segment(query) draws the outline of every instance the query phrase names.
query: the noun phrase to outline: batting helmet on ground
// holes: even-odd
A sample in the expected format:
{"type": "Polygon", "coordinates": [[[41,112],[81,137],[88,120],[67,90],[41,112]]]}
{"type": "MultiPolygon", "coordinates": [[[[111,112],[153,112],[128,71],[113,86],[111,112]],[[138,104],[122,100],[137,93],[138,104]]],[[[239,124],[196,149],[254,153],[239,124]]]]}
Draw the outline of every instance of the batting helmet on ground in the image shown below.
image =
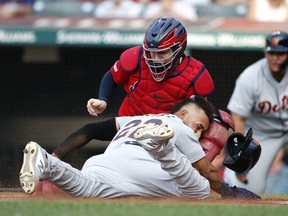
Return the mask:
{"type": "Polygon", "coordinates": [[[261,152],[261,147],[259,143],[252,137],[253,133],[253,131],[251,127],[246,134],[245,138],[244,135],[240,133],[234,133],[229,136],[227,142],[227,153],[224,160],[223,165],[238,173],[241,173],[246,172],[253,168],[259,159],[261,152]]]}

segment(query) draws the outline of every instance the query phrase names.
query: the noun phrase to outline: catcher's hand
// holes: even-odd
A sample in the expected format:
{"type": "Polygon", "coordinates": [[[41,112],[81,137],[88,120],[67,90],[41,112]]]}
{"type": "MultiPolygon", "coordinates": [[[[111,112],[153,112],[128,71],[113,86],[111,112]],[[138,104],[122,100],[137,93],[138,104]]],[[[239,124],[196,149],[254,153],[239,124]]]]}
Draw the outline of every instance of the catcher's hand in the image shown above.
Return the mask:
{"type": "Polygon", "coordinates": [[[89,113],[89,114],[93,116],[97,116],[97,115],[102,113],[106,108],[107,107],[107,103],[103,100],[101,100],[92,98],[88,100],[87,105],[87,110],[89,113]]]}
{"type": "Polygon", "coordinates": [[[222,196],[222,198],[226,198],[243,199],[251,199],[256,200],[261,199],[261,197],[250,191],[244,188],[239,188],[235,186],[233,187],[229,187],[229,189],[225,191],[225,192],[222,196]]]}

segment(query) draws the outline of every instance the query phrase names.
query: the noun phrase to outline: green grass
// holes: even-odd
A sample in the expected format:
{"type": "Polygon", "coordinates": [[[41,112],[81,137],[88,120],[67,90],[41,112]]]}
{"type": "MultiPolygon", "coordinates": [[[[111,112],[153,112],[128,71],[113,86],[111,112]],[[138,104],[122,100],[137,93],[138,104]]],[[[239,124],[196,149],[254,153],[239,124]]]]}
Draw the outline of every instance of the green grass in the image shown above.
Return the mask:
{"type": "Polygon", "coordinates": [[[278,205],[255,205],[239,204],[235,205],[223,204],[195,203],[177,203],[173,204],[169,203],[138,202],[134,203],[132,201],[120,202],[106,201],[96,202],[79,200],[56,200],[55,201],[49,200],[5,201],[0,202],[0,215],[3,216],[91,216],[147,216],[151,215],[160,216],[204,216],[226,216],[224,215],[231,216],[270,216],[274,215],[279,216],[287,216],[288,212],[288,205],[276,206],[278,205]]]}

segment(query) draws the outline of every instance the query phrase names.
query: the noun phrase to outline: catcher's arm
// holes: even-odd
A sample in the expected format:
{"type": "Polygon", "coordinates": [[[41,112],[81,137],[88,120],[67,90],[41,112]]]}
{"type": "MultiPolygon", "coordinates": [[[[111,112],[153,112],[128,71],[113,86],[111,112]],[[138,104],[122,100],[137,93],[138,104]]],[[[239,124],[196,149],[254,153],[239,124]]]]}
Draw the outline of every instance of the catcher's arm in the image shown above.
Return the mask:
{"type": "Polygon", "coordinates": [[[88,124],[73,133],[69,136],[59,145],[55,148],[52,154],[54,156],[60,158],[58,159],[63,159],[73,152],[74,151],[82,147],[88,143],[93,139],[95,139],[105,141],[111,141],[117,132],[117,128],[118,126],[114,118],[111,119],[99,122],[93,123],[88,124]]]}
{"type": "Polygon", "coordinates": [[[100,114],[106,109],[107,105],[106,101],[93,98],[92,98],[88,100],[87,104],[86,108],[87,106],[87,111],[88,111],[90,115],[94,116],[98,116],[100,114]]]}
{"type": "Polygon", "coordinates": [[[117,86],[118,86],[116,82],[114,81],[110,71],[107,71],[104,75],[101,81],[99,89],[99,99],[97,99],[91,98],[87,103],[87,110],[91,116],[97,116],[102,113],[106,109],[108,101],[110,100],[114,93],[117,86]]]}

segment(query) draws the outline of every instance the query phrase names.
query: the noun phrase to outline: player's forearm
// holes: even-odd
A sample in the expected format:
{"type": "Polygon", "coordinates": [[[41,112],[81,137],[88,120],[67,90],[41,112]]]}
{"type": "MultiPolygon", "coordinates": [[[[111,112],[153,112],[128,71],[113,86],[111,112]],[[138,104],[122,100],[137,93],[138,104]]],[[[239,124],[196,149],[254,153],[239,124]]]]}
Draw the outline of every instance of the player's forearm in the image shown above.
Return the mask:
{"type": "Polygon", "coordinates": [[[88,143],[93,139],[101,140],[104,141],[108,141],[112,140],[116,133],[117,132],[115,118],[111,118],[113,119],[105,120],[105,121],[88,124],[73,133],[64,140],[61,144],[57,146],[53,152],[53,154],[57,156],[58,158],[63,159],[76,150],[82,147],[88,143]]]}
{"type": "Polygon", "coordinates": [[[230,188],[222,179],[218,172],[218,171],[213,169],[213,170],[207,173],[202,175],[207,178],[209,180],[210,186],[211,189],[221,195],[224,195],[229,194],[231,189],[230,188]]]}
{"type": "Polygon", "coordinates": [[[216,168],[214,169],[213,167],[213,169],[206,173],[201,173],[201,175],[208,179],[210,184],[210,187],[211,189],[219,194],[222,194],[222,183],[223,181],[216,168]]]}
{"type": "Polygon", "coordinates": [[[198,170],[200,174],[208,180],[210,184],[210,188],[216,192],[220,194],[221,194],[221,189],[222,179],[216,167],[214,167],[206,157],[203,157],[202,159],[192,164],[192,166],[198,170]]]}
{"type": "Polygon", "coordinates": [[[235,132],[241,132],[239,133],[245,134],[245,124],[246,118],[234,113],[232,113],[231,116],[235,123],[235,132]]]}

